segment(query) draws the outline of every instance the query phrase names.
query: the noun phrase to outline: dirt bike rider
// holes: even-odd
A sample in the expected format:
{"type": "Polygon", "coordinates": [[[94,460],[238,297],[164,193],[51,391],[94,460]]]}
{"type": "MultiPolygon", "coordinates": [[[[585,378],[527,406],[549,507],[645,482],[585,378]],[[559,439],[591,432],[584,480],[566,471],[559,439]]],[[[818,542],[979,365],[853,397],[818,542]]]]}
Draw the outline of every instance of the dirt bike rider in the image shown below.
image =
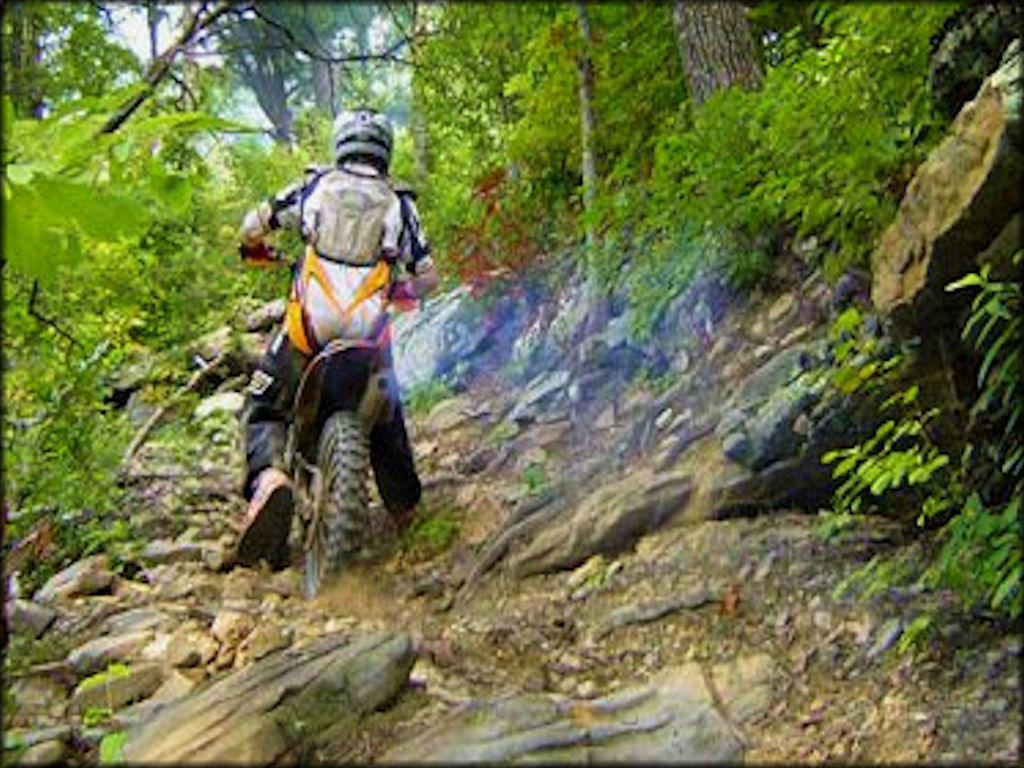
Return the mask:
{"type": "MultiPolygon", "coordinates": [[[[282,227],[299,228],[307,245],[305,257],[296,265],[284,322],[272,338],[247,390],[242,417],[247,468],[243,492],[249,502],[237,550],[238,562],[250,566],[265,557],[275,570],[288,566],[288,537],[294,506],[292,483],[284,468],[284,452],[291,405],[303,367],[328,341],[340,337],[378,340],[390,367],[390,323],[386,307],[388,301],[408,301],[427,296],[437,286],[438,276],[418,218],[412,191],[394,185],[388,177],[393,139],[392,125],[384,114],[366,108],[341,113],[333,123],[332,138],[335,165],[307,170],[306,180],[288,187],[246,214],[240,232],[242,258],[251,263],[284,263],[283,256],[263,243],[265,234],[282,227]],[[397,263],[408,274],[398,281],[390,279],[397,263]]],[[[397,397],[391,418],[375,425],[370,435],[371,464],[380,494],[399,530],[410,522],[422,492],[397,397]]]]}

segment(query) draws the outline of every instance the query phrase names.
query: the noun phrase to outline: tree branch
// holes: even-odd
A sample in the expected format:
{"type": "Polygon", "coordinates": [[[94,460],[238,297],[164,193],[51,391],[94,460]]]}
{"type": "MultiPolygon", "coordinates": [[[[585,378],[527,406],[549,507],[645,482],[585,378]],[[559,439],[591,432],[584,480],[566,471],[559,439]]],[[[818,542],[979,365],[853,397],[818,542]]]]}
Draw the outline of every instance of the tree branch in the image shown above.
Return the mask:
{"type": "Polygon", "coordinates": [[[36,306],[40,287],[38,279],[34,279],[28,307],[29,314],[42,324],[51,328],[62,337],[68,340],[71,344],[80,348],[82,347],[81,343],[58,325],[55,320],[47,317],[38,310],[36,306]]]}
{"type": "Polygon", "coordinates": [[[176,405],[182,396],[197,389],[202,382],[211,372],[217,368],[223,359],[222,355],[217,355],[214,359],[207,363],[192,375],[187,383],[172,394],[169,400],[158,408],[142,426],[133,438],[125,452],[120,465],[119,475],[123,477],[127,474],[131,460],[161,419],[165,416],[169,409],[176,405]]]}
{"type": "Polygon", "coordinates": [[[100,130],[99,134],[108,134],[117,131],[130,117],[155,91],[156,87],[169,72],[174,59],[191,44],[200,32],[209,28],[228,13],[242,13],[250,7],[235,5],[229,1],[216,6],[204,16],[205,3],[196,11],[186,18],[181,34],[170,46],[150,63],[144,78],[147,87],[125,103],[110,117],[100,130]]]}
{"type": "Polygon", "coordinates": [[[365,62],[375,60],[390,61],[407,65],[412,65],[409,61],[398,58],[395,54],[409,44],[409,40],[403,38],[382,52],[369,52],[364,54],[346,55],[327,55],[316,53],[298,39],[289,27],[267,16],[258,8],[254,8],[254,13],[266,24],[282,33],[291,42],[295,49],[300,51],[313,59],[327,63],[348,63],[365,62]]]}

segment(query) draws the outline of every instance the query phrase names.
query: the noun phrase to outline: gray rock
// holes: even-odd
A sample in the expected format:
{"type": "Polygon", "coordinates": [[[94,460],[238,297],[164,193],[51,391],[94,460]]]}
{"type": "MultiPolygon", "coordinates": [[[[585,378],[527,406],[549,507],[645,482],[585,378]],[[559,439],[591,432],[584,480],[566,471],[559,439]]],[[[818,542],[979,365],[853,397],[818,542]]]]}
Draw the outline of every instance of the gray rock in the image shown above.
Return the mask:
{"type": "Polygon", "coordinates": [[[68,705],[69,713],[82,714],[91,707],[107,706],[115,710],[135,701],[146,698],[155,692],[164,680],[164,673],[161,664],[140,664],[131,666],[126,674],[122,675],[107,674],[103,680],[95,684],[89,685],[89,681],[83,681],[74,692],[68,705]]]}
{"type": "Polygon", "coordinates": [[[34,639],[40,637],[53,623],[59,614],[53,608],[22,599],[15,599],[11,607],[10,626],[13,633],[28,636],[34,639]]]}
{"type": "Polygon", "coordinates": [[[114,575],[109,568],[109,560],[104,553],[84,558],[51,577],[35,594],[34,599],[39,602],[52,602],[85,595],[91,595],[109,589],[114,580],[114,575]]]}
{"type": "Polygon", "coordinates": [[[825,349],[824,340],[792,346],[778,353],[742,381],[726,407],[726,412],[734,410],[749,411],[759,405],[794,379],[811,364],[819,360],[825,349]]]}
{"type": "Polygon", "coordinates": [[[25,765],[49,765],[62,763],[66,760],[67,749],[65,743],[59,740],[51,740],[36,744],[30,747],[19,757],[18,764],[25,765]]]}
{"type": "Polygon", "coordinates": [[[405,685],[415,659],[412,641],[406,633],[373,636],[350,644],[344,636],[332,635],[308,647],[277,652],[157,711],[154,716],[129,730],[123,753],[127,763],[239,762],[271,764],[297,745],[312,746],[322,740],[351,738],[361,717],[388,703],[405,685]]]}
{"type": "Polygon", "coordinates": [[[650,684],[623,690],[609,697],[593,700],[557,700],[537,694],[465,704],[436,726],[387,752],[379,761],[386,763],[421,762],[457,763],[558,762],[736,762],[742,759],[743,747],[715,707],[698,665],[691,664],[663,670],[650,684]]]}
{"type": "Polygon", "coordinates": [[[284,298],[279,298],[266,303],[261,307],[249,313],[244,320],[244,326],[247,331],[254,332],[268,329],[283,319],[286,308],[286,302],[284,298]]]}
{"type": "Polygon", "coordinates": [[[469,396],[459,396],[446,399],[440,402],[432,408],[427,417],[425,425],[430,432],[444,432],[461,426],[474,420],[472,411],[473,401],[469,396]]]}
{"type": "Polygon", "coordinates": [[[692,492],[691,476],[677,473],[660,475],[645,467],[623,479],[599,489],[586,498],[567,515],[555,519],[510,560],[513,571],[520,576],[571,568],[581,564],[594,554],[615,554],[630,546],[641,536],[657,528],[685,506],[692,492]]]}
{"type": "Polygon", "coordinates": [[[244,405],[244,396],[237,392],[223,392],[206,397],[198,403],[194,412],[194,419],[202,421],[217,413],[226,413],[233,416],[240,413],[244,405]]]}
{"type": "Polygon", "coordinates": [[[776,324],[791,317],[796,311],[798,307],[798,303],[796,297],[790,293],[785,293],[778,297],[773,303],[768,311],[768,319],[771,323],[776,324]]]}
{"type": "Polygon", "coordinates": [[[887,621],[880,627],[876,636],[876,641],[868,651],[866,655],[869,660],[873,660],[887,651],[896,643],[902,633],[903,629],[902,621],[897,617],[887,621]]]}
{"type": "Polygon", "coordinates": [[[110,616],[103,622],[103,634],[114,635],[124,634],[146,630],[154,630],[175,620],[163,612],[151,607],[141,607],[127,610],[110,616]]]}
{"type": "Polygon", "coordinates": [[[751,469],[758,470],[772,463],[796,455],[804,441],[793,429],[793,424],[800,415],[808,413],[821,397],[822,385],[802,375],[788,385],[772,393],[770,397],[745,418],[739,429],[745,440],[729,440],[726,456],[751,469]]]}
{"type": "Polygon", "coordinates": [[[62,717],[68,696],[67,688],[54,676],[33,674],[15,679],[9,683],[9,689],[14,701],[15,716],[20,724],[27,724],[38,716],[62,717]]]}
{"type": "Polygon", "coordinates": [[[535,417],[539,407],[546,400],[565,389],[570,379],[570,372],[562,370],[539,375],[527,385],[524,393],[519,399],[507,418],[516,422],[535,417]]]}
{"type": "Polygon", "coordinates": [[[174,633],[167,648],[166,660],[172,667],[185,667],[204,666],[210,662],[216,657],[219,646],[218,641],[206,632],[195,628],[183,627],[174,633]]]}
{"type": "Polygon", "coordinates": [[[711,671],[711,677],[730,719],[742,725],[753,720],[766,711],[771,704],[773,691],[774,665],[769,655],[762,653],[738,658],[730,662],[714,665],[711,671]]]}
{"type": "Polygon", "coordinates": [[[598,623],[591,636],[594,641],[600,640],[615,629],[632,624],[652,621],[682,609],[694,609],[715,601],[716,596],[708,587],[700,585],[683,594],[638,605],[628,604],[613,611],[609,616],[598,623]]]}
{"type": "Polygon", "coordinates": [[[191,541],[160,539],[151,542],[145,547],[141,555],[142,560],[149,565],[158,565],[187,562],[204,562],[207,551],[216,548],[211,545],[191,541]]]}
{"type": "Polygon", "coordinates": [[[480,320],[483,311],[480,303],[472,297],[470,286],[464,285],[452,291],[424,302],[421,311],[401,314],[394,321],[394,372],[404,388],[412,387],[448,373],[459,361],[475,353],[487,337],[487,328],[480,320]]]}
{"type": "Polygon", "coordinates": [[[89,641],[70,652],[67,658],[68,662],[79,676],[85,677],[105,669],[111,662],[124,662],[137,656],[153,638],[153,632],[146,630],[122,635],[102,636],[89,641]]]}
{"type": "Polygon", "coordinates": [[[12,749],[22,747],[29,747],[50,741],[65,741],[71,737],[72,733],[71,725],[62,724],[45,728],[32,730],[14,728],[5,730],[4,737],[4,749],[12,749]]]}

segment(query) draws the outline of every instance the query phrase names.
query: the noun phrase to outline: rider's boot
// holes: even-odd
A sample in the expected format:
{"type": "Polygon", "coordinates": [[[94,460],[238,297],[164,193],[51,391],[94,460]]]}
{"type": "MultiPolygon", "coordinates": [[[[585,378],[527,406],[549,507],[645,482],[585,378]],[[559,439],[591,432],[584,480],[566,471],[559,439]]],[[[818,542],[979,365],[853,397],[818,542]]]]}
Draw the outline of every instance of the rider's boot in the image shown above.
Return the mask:
{"type": "Polygon", "coordinates": [[[243,528],[237,550],[237,560],[241,565],[254,566],[262,559],[266,559],[275,570],[288,566],[288,549],[287,544],[294,506],[294,496],[291,482],[287,474],[277,467],[269,467],[258,474],[254,484],[255,489],[243,521],[243,528]]]}
{"type": "Polygon", "coordinates": [[[393,511],[391,514],[395,527],[397,536],[401,537],[405,530],[409,528],[415,518],[416,506],[409,507],[393,511]]]}

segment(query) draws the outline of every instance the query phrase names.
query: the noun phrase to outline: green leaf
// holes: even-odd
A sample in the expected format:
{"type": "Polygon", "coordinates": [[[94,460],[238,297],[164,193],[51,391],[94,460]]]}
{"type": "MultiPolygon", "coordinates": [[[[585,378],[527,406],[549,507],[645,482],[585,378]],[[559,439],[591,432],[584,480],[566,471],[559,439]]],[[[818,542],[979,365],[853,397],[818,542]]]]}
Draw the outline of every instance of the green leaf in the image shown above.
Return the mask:
{"type": "Polygon", "coordinates": [[[871,491],[874,496],[880,496],[891,485],[892,479],[892,475],[883,472],[875,479],[870,488],[871,491]]]}
{"type": "Polygon", "coordinates": [[[125,758],[123,748],[128,736],[128,731],[115,731],[106,734],[100,742],[99,749],[99,764],[125,764],[125,758]]]}
{"type": "Polygon", "coordinates": [[[1010,333],[1003,333],[988,350],[984,358],[978,374],[977,382],[980,388],[986,379],[987,374],[992,364],[995,360],[1000,350],[1012,337],[1010,333]]]}
{"type": "Polygon", "coordinates": [[[977,273],[971,273],[958,280],[950,283],[946,285],[945,290],[951,292],[968,287],[979,287],[985,284],[977,273]]]}
{"type": "Polygon", "coordinates": [[[997,608],[1016,591],[1020,590],[1021,586],[1022,566],[1018,564],[1011,572],[1001,583],[994,593],[991,602],[992,608],[997,608]]]}

